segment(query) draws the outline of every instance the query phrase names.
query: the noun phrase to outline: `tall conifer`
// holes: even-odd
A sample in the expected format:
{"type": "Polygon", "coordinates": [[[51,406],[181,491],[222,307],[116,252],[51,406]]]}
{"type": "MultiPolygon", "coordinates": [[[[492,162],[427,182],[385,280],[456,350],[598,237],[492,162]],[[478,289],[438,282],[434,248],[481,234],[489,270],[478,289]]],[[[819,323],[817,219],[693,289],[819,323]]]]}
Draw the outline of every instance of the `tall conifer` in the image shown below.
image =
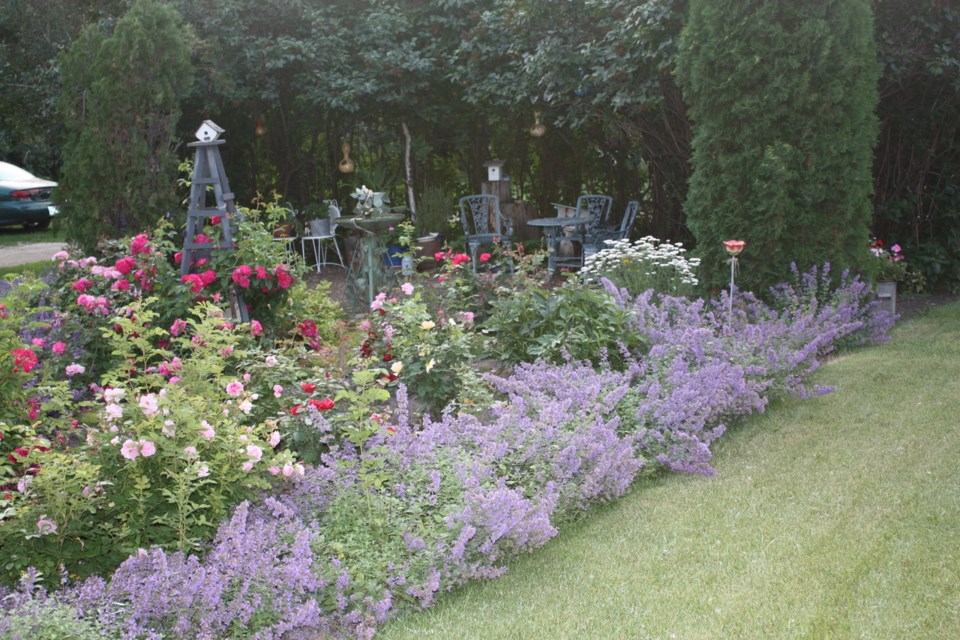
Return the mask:
{"type": "Polygon", "coordinates": [[[748,248],[741,258],[741,286],[759,292],[788,276],[791,261],[804,268],[830,260],[835,267],[865,268],[871,211],[872,151],[877,135],[877,82],[880,72],[873,35],[873,19],[869,0],[691,0],[689,20],[683,32],[677,73],[694,125],[692,173],[685,208],[689,227],[695,235],[702,260],[702,280],[708,287],[719,287],[729,278],[722,239],[746,239],[748,248]]]}
{"type": "Polygon", "coordinates": [[[105,35],[99,26],[89,26],[65,54],[62,63],[63,90],[58,108],[71,134],[66,148],[59,196],[68,237],[90,252],[99,240],[138,232],[175,206],[176,148],[175,127],[180,115],[180,104],[191,86],[193,73],[188,40],[176,9],[154,0],[138,0],[116,24],[111,35],[105,35]]]}

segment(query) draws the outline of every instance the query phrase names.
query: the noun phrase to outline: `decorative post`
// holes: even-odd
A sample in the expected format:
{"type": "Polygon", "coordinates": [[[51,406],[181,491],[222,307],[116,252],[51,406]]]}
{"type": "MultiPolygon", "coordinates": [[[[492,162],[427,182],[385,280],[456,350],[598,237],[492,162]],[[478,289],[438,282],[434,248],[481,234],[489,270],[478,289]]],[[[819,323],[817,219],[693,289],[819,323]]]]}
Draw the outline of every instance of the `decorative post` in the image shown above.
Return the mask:
{"type": "Polygon", "coordinates": [[[725,240],[723,243],[728,253],[731,257],[728,261],[730,265],[730,291],[728,309],[728,316],[732,322],[732,315],[735,281],[735,277],[738,270],[738,260],[737,256],[745,249],[746,242],[742,240],[725,240]]]}
{"type": "MultiPolygon", "coordinates": [[[[196,149],[188,203],[187,222],[181,260],[181,276],[187,275],[197,256],[209,256],[213,249],[230,251],[234,250],[231,224],[236,213],[233,194],[229,187],[219,148],[226,141],[218,138],[225,131],[211,120],[205,120],[194,134],[199,141],[190,143],[186,146],[196,149]],[[196,236],[204,229],[207,218],[219,217],[221,232],[219,243],[215,245],[210,242],[196,242],[196,236]],[[208,206],[207,200],[208,190],[212,186],[215,207],[208,206]]],[[[249,322],[249,313],[245,302],[235,287],[233,295],[240,320],[249,322]]]]}

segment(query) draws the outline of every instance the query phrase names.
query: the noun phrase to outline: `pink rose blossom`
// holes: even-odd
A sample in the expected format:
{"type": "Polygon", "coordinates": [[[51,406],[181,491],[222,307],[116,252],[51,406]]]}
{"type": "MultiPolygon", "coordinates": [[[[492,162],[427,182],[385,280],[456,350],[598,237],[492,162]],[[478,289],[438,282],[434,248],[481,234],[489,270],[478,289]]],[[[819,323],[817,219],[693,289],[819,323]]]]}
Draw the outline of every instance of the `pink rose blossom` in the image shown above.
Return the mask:
{"type": "Polygon", "coordinates": [[[409,296],[413,294],[414,291],[414,287],[410,282],[406,282],[401,285],[401,289],[404,294],[409,296]]]}
{"type": "Polygon", "coordinates": [[[138,403],[144,414],[149,417],[158,413],[159,409],[157,397],[151,393],[140,397],[138,403]]]}
{"type": "Polygon", "coordinates": [[[139,446],[134,440],[127,439],[121,447],[121,455],[128,460],[135,460],[140,454],[139,446]]]}
{"type": "Polygon", "coordinates": [[[155,444],[151,441],[147,440],[139,440],[139,446],[141,455],[145,457],[150,457],[156,453],[156,448],[155,444]]]}
{"type": "Polygon", "coordinates": [[[58,341],[53,344],[51,348],[54,353],[58,355],[62,355],[66,350],[66,344],[58,341]]]}
{"type": "Polygon", "coordinates": [[[206,421],[202,419],[201,424],[202,429],[198,434],[208,440],[211,440],[215,437],[216,433],[213,427],[206,421]]]}
{"type": "Polygon", "coordinates": [[[253,462],[259,462],[262,457],[262,450],[259,446],[253,445],[247,445],[245,450],[247,454],[253,462]]]}
{"type": "Polygon", "coordinates": [[[67,376],[71,377],[75,375],[83,374],[85,371],[85,367],[82,365],[76,363],[72,363],[66,367],[65,372],[67,376]]]}
{"type": "Polygon", "coordinates": [[[283,393],[284,390],[282,386],[278,384],[279,385],[274,385],[273,389],[274,395],[277,399],[278,398],[282,397],[283,393]]]}
{"type": "Polygon", "coordinates": [[[37,522],[37,527],[40,535],[48,535],[54,533],[58,528],[56,523],[43,514],[37,522]]]}
{"type": "Polygon", "coordinates": [[[279,431],[273,431],[270,435],[268,442],[270,444],[271,448],[275,448],[280,443],[281,437],[279,431]]]}
{"type": "Polygon", "coordinates": [[[232,381],[226,386],[226,390],[227,394],[233,397],[236,397],[242,394],[244,390],[244,387],[242,383],[238,381],[232,381]]]}

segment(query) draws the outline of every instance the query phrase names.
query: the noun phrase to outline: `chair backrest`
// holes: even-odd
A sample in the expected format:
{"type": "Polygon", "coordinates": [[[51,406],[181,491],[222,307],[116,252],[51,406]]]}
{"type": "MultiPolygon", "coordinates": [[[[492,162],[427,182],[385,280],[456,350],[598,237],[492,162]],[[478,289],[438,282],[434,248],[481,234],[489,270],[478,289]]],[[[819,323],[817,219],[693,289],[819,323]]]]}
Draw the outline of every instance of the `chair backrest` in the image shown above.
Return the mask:
{"type": "Polygon", "coordinates": [[[470,195],[462,197],[459,202],[462,226],[466,236],[487,235],[504,235],[504,220],[500,210],[498,196],[491,194],[482,195],[470,195]]]}
{"type": "Polygon", "coordinates": [[[590,226],[594,226],[608,224],[612,208],[612,197],[605,195],[580,195],[577,200],[575,216],[589,216],[591,220],[590,226]]]}
{"type": "Polygon", "coordinates": [[[619,240],[629,239],[633,227],[639,210],[639,201],[634,200],[629,202],[626,208],[622,222],[619,231],[619,240]]]}
{"type": "Polygon", "coordinates": [[[331,234],[335,236],[338,226],[336,220],[341,216],[341,212],[337,200],[334,199],[330,200],[325,200],[322,202],[328,206],[328,215],[330,219],[330,224],[331,234]]]}

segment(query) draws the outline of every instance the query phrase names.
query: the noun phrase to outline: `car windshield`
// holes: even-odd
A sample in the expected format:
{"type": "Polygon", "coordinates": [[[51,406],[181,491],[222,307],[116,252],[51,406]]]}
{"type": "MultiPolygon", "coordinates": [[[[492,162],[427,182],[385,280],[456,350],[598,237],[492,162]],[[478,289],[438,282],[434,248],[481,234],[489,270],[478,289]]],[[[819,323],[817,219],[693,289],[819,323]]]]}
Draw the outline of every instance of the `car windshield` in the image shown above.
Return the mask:
{"type": "Polygon", "coordinates": [[[7,163],[0,162],[0,180],[34,180],[37,178],[25,170],[7,163]]]}

